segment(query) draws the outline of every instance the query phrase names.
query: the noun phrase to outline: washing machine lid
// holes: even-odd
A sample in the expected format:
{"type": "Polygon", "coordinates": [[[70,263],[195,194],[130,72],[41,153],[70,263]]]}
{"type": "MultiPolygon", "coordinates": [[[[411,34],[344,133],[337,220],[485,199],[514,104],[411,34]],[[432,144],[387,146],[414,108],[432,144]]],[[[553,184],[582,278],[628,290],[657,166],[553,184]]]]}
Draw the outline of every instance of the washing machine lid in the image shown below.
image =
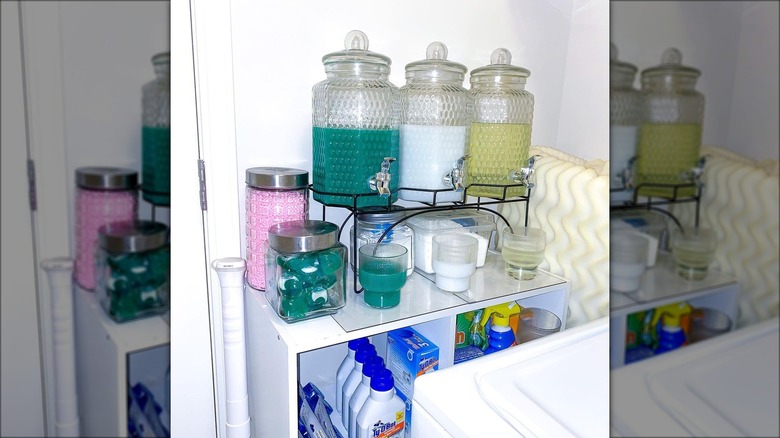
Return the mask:
{"type": "Polygon", "coordinates": [[[443,370],[421,376],[415,381],[414,400],[452,436],[479,436],[526,437],[609,436],[609,325],[606,317],[593,322],[443,370]]]}
{"type": "Polygon", "coordinates": [[[614,433],[627,436],[780,436],[780,427],[777,422],[777,413],[780,409],[780,387],[778,347],[780,340],[778,317],[774,319],[748,327],[650,359],[613,370],[612,381],[612,417],[614,433]]]}

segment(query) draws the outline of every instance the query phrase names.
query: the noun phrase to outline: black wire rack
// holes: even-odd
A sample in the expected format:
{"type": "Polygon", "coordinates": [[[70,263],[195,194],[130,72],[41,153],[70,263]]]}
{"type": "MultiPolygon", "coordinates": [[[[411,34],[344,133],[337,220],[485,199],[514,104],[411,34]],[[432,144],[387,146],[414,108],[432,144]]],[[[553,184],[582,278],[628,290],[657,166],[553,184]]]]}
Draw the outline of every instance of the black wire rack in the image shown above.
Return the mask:
{"type": "MultiPolygon", "coordinates": [[[[512,230],[511,224],[505,217],[496,211],[485,207],[502,204],[525,202],[525,213],[524,226],[528,225],[529,202],[533,186],[529,186],[523,183],[505,185],[495,184],[474,184],[467,185],[461,192],[461,201],[436,202],[439,193],[453,193],[452,189],[426,189],[406,187],[402,187],[392,190],[386,197],[386,205],[372,205],[370,212],[374,213],[381,212],[383,207],[388,212],[392,210],[394,199],[400,191],[427,193],[431,194],[431,202],[414,201],[422,205],[415,207],[405,207],[406,215],[387,227],[376,242],[380,244],[390,231],[396,226],[415,216],[429,212],[469,209],[487,211],[501,219],[512,230]],[[497,197],[472,197],[473,201],[469,201],[468,191],[478,188],[499,188],[501,195],[497,197]],[[525,194],[518,196],[508,196],[508,191],[514,188],[525,188],[525,194]]],[[[341,204],[328,203],[316,201],[322,205],[322,220],[325,220],[327,208],[337,208],[346,209],[350,212],[339,228],[338,238],[339,242],[343,231],[351,219],[352,226],[356,228],[357,216],[366,210],[366,207],[358,207],[358,199],[369,197],[377,198],[381,196],[375,192],[356,194],[348,194],[322,191],[315,189],[313,184],[309,184],[309,189],[312,193],[323,196],[337,196],[352,201],[341,204]]],[[[357,233],[352,233],[351,240],[353,249],[349,254],[353,278],[353,292],[360,293],[364,290],[358,287],[357,258],[357,233]]]]}
{"type": "Polygon", "coordinates": [[[698,228],[700,221],[700,207],[704,185],[700,182],[693,181],[675,184],[659,183],[642,183],[630,188],[618,188],[610,189],[610,193],[621,192],[633,190],[632,199],[609,205],[611,211],[634,210],[643,209],[655,211],[663,214],[672,219],[677,226],[682,229],[680,221],[669,211],[658,207],[664,205],[684,203],[695,203],[695,217],[694,226],[698,228]],[[672,191],[670,196],[649,196],[641,194],[642,189],[664,189],[672,191]],[[680,191],[693,188],[694,190],[694,195],[681,195],[680,191]],[[640,201],[639,199],[640,195],[646,199],[640,201]]]}

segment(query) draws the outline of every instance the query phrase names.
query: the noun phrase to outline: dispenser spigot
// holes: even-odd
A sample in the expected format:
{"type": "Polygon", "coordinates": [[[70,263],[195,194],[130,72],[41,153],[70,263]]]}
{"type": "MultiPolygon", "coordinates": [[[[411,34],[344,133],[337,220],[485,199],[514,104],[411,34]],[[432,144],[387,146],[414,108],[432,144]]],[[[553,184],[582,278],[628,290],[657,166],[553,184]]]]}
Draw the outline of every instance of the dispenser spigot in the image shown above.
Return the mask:
{"type": "Polygon", "coordinates": [[[625,188],[629,189],[634,187],[633,172],[634,163],[638,157],[634,156],[627,162],[627,167],[619,171],[617,177],[619,181],[618,182],[625,188]]]}
{"type": "Polygon", "coordinates": [[[385,157],[381,165],[381,170],[368,180],[369,187],[372,191],[376,191],[381,197],[386,198],[391,195],[390,184],[391,180],[391,176],[389,169],[392,162],[397,160],[393,157],[385,157]]]}
{"type": "Polygon", "coordinates": [[[534,155],[529,158],[527,162],[526,167],[521,168],[520,170],[512,171],[508,178],[516,183],[522,184],[530,189],[535,186],[535,178],[533,177],[534,171],[534,165],[536,160],[537,160],[543,157],[540,155],[534,155]]]}
{"type": "Polygon", "coordinates": [[[465,186],[465,174],[464,167],[466,158],[467,159],[471,157],[468,155],[464,155],[452,164],[452,168],[443,178],[443,183],[455,191],[462,191],[465,186]]]}
{"type": "Polygon", "coordinates": [[[709,155],[705,155],[700,157],[697,163],[694,167],[687,171],[681,174],[681,179],[686,180],[692,181],[696,186],[702,186],[701,177],[703,173],[707,158],[709,158],[709,155]]]}

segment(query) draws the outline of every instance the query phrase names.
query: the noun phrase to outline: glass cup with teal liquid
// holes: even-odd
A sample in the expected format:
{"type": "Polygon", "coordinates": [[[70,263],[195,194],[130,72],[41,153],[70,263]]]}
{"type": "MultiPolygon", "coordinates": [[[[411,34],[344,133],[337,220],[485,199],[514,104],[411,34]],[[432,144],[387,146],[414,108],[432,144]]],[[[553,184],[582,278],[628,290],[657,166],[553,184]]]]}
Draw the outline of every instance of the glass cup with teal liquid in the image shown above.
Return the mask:
{"type": "Polygon", "coordinates": [[[363,296],[366,304],[375,308],[389,308],[398,305],[400,301],[401,290],[406,282],[406,271],[408,267],[407,250],[404,246],[392,243],[365,244],[359,248],[359,266],[358,273],[360,282],[364,289],[363,296]]]}

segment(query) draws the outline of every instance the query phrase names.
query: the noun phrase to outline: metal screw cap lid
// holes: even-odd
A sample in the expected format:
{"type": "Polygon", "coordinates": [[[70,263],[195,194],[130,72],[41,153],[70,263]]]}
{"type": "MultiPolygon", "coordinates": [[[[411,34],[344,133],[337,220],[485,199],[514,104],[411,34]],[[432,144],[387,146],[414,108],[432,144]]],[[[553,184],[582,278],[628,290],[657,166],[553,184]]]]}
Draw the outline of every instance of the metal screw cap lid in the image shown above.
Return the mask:
{"type": "Polygon", "coordinates": [[[162,247],[168,243],[169,229],[166,225],[158,222],[139,220],[140,221],[122,222],[117,222],[108,224],[100,227],[98,239],[100,247],[111,253],[134,253],[147,251],[162,247]]]}
{"type": "Polygon", "coordinates": [[[287,253],[295,253],[308,252],[330,248],[338,243],[338,233],[339,227],[335,224],[329,222],[316,220],[304,220],[302,221],[290,221],[274,225],[269,228],[268,242],[270,246],[278,252],[287,253]]]}
{"type": "Polygon", "coordinates": [[[284,190],[291,189],[298,189],[307,187],[309,183],[309,173],[304,170],[292,168],[278,167],[255,167],[246,169],[246,184],[255,188],[284,190]]]}
{"type": "Polygon", "coordinates": [[[385,222],[394,222],[403,218],[406,216],[406,211],[405,207],[393,205],[389,211],[386,207],[377,206],[373,207],[368,207],[361,209],[359,213],[357,213],[357,220],[364,222],[376,223],[385,222]]]}
{"type": "Polygon", "coordinates": [[[138,186],[138,175],[137,171],[131,169],[114,167],[81,167],[76,170],[76,182],[77,186],[88,189],[111,190],[117,190],[136,189],[138,186]]]}

